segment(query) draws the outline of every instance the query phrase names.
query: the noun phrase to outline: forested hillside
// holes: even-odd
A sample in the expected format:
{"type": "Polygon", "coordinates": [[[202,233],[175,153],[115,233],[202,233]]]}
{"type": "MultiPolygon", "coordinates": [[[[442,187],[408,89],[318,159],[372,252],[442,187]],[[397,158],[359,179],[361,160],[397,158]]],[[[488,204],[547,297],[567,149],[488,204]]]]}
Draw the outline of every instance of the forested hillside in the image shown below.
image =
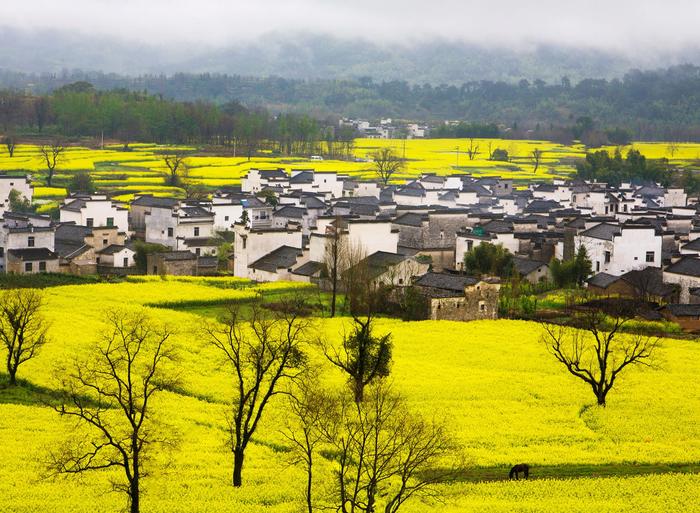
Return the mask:
{"type": "MultiPolygon", "coordinates": [[[[250,107],[266,107],[272,114],[289,111],[301,112],[316,118],[343,116],[374,118],[385,117],[432,121],[455,120],[498,124],[517,130],[535,129],[543,133],[554,128],[573,125],[580,117],[590,118],[595,127],[604,130],[622,128],[635,140],[700,140],[700,68],[687,65],[656,71],[631,71],[621,79],[586,79],[576,83],[565,77],[556,83],[522,80],[518,83],[483,81],[465,83],[461,85],[412,85],[404,81],[377,82],[369,78],[353,80],[293,80],[274,77],[264,78],[209,74],[146,75],[137,77],[78,72],[62,74],[27,75],[11,72],[0,72],[0,87],[33,93],[49,92],[79,80],[88,81],[100,90],[121,89],[146,92],[181,101],[206,101],[220,105],[234,101],[250,107]]],[[[557,134],[541,133],[542,137],[555,138],[557,134]]]]}

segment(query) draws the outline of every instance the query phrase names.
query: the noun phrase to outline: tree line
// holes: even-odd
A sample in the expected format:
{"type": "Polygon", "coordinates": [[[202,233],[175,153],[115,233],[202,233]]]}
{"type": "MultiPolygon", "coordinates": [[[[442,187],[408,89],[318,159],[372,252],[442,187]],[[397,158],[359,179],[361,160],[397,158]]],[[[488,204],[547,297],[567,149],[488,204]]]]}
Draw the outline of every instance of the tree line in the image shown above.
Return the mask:
{"type": "Polygon", "coordinates": [[[49,92],[61,88],[72,82],[89,81],[102,90],[147,91],[152,94],[187,102],[213,102],[221,106],[234,101],[251,106],[264,106],[290,112],[306,112],[322,118],[329,115],[370,118],[389,117],[429,121],[458,120],[470,123],[503,125],[519,135],[536,133],[541,139],[549,132],[556,136],[564,128],[565,135],[576,135],[578,118],[593,120],[599,134],[610,138],[612,143],[625,138],[640,140],[700,140],[700,68],[689,64],[652,71],[631,70],[620,79],[585,79],[575,83],[566,76],[555,82],[522,79],[518,82],[492,81],[472,81],[457,85],[418,84],[397,80],[377,82],[368,77],[349,80],[296,80],[277,77],[259,78],[220,74],[202,74],[148,75],[137,77],[77,72],[61,75],[44,74],[27,76],[5,72],[0,78],[7,88],[30,82],[35,91],[49,92]]]}
{"type": "Polygon", "coordinates": [[[222,145],[235,154],[250,157],[261,149],[284,155],[320,153],[346,159],[351,155],[355,133],[351,127],[338,127],[330,120],[317,119],[304,114],[286,113],[274,115],[262,108],[247,108],[235,101],[219,105],[204,101],[185,102],[169,100],[160,95],[125,90],[98,91],[89,82],[75,82],[45,95],[33,95],[11,90],[0,91],[0,131],[4,132],[3,142],[11,156],[20,136],[44,136],[105,138],[122,141],[126,150],[131,142],[142,141],[166,144],[222,145]]]}

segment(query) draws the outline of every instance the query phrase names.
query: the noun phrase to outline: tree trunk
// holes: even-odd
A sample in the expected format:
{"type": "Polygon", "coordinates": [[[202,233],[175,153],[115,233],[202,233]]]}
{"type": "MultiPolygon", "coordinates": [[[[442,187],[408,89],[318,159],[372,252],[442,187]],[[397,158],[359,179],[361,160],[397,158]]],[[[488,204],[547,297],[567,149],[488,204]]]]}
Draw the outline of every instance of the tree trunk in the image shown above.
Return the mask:
{"type": "Polygon", "coordinates": [[[240,487],[242,484],[242,472],[244,460],[244,453],[243,449],[234,449],[233,475],[233,487],[240,487]]]}
{"type": "Polygon", "coordinates": [[[354,385],[353,389],[354,393],[354,399],[356,403],[360,403],[363,401],[364,391],[364,386],[361,378],[354,380],[354,385]]]}
{"type": "Polygon", "coordinates": [[[139,513],[140,509],[139,484],[139,476],[135,475],[130,486],[130,492],[129,490],[130,498],[130,513],[139,513]]]}
{"type": "Polygon", "coordinates": [[[312,489],[313,475],[312,471],[313,465],[313,457],[310,451],[308,455],[307,480],[306,499],[307,505],[307,509],[308,513],[313,513],[312,489]]]}
{"type": "Polygon", "coordinates": [[[136,436],[132,436],[132,469],[133,475],[129,486],[130,506],[130,513],[139,513],[140,507],[140,474],[139,451],[138,447],[139,441],[136,436]]]}
{"type": "Polygon", "coordinates": [[[9,377],[9,384],[13,386],[16,385],[16,375],[17,367],[13,364],[12,351],[8,351],[7,359],[6,362],[6,366],[9,377]]]}
{"type": "Polygon", "coordinates": [[[333,317],[335,316],[336,308],[337,286],[337,270],[332,273],[334,274],[333,278],[332,287],[331,310],[330,316],[333,317]]]}

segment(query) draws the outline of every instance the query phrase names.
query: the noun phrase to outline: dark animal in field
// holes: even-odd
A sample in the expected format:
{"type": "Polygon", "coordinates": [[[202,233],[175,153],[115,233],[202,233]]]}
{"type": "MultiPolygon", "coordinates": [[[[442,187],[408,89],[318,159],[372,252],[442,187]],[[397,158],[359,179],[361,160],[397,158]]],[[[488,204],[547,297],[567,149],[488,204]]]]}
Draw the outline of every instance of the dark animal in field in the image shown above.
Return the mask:
{"type": "Polygon", "coordinates": [[[514,479],[519,480],[519,473],[522,472],[525,479],[528,479],[529,475],[529,465],[525,464],[517,464],[511,468],[509,475],[509,479],[514,479]]]}

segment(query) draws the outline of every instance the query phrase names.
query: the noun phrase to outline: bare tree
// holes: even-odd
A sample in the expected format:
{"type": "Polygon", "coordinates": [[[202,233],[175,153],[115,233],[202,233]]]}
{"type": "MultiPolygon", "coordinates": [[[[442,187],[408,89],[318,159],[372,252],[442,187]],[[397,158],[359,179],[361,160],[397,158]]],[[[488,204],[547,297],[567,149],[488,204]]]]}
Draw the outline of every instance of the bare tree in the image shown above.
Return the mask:
{"type": "Polygon", "coordinates": [[[16,376],[19,366],[37,356],[40,350],[48,340],[47,334],[48,326],[41,313],[43,305],[43,299],[41,293],[32,289],[12,289],[3,293],[0,299],[0,340],[7,351],[6,366],[9,377],[9,385],[16,386],[16,376]]]}
{"type": "Polygon", "coordinates": [[[392,176],[403,169],[405,165],[404,160],[399,157],[391,148],[385,147],[373,153],[372,157],[374,162],[375,172],[384,185],[387,185],[392,176]]]}
{"type": "Polygon", "coordinates": [[[126,482],[112,482],[113,489],[127,494],[130,513],[138,513],[140,509],[141,479],[148,476],[144,466],[156,445],[169,446],[174,442],[161,432],[153,414],[152,399],[159,392],[173,388],[177,383],[177,378],[167,364],[175,358],[171,346],[171,330],[157,324],[143,312],[110,311],[107,315],[103,339],[95,345],[94,354],[82,361],[76,361],[72,368],[61,370],[58,377],[64,401],[56,410],[63,416],[75,418],[84,431],[80,436],[74,436],[71,444],[51,456],[55,473],[78,474],[90,471],[114,468],[122,468],[126,482]]]}
{"type": "Polygon", "coordinates": [[[213,345],[221,350],[232,372],[235,389],[231,417],[229,421],[230,447],[233,454],[233,486],[238,487],[242,485],[242,473],[246,449],[262,418],[265,408],[272,397],[284,392],[282,385],[297,378],[303,371],[306,360],[301,347],[312,323],[304,316],[306,306],[302,297],[296,297],[282,302],[274,313],[266,312],[260,299],[249,305],[250,311],[246,320],[239,304],[230,304],[217,325],[208,325],[204,327],[205,334],[213,345]]]}
{"type": "Polygon", "coordinates": [[[406,407],[402,398],[391,391],[387,383],[382,382],[371,386],[366,402],[358,403],[351,400],[346,394],[336,401],[337,406],[333,414],[334,421],[321,426],[326,440],[332,448],[331,452],[334,464],[335,490],[330,508],[343,513],[377,512],[380,508],[386,513],[395,513],[410,499],[417,496],[435,496],[434,484],[447,480],[453,472],[437,470],[441,458],[451,451],[453,445],[443,426],[439,423],[426,421],[406,407]]]}
{"type": "Polygon", "coordinates": [[[176,151],[171,153],[167,153],[163,155],[164,162],[168,170],[165,179],[166,185],[174,187],[180,187],[183,183],[184,178],[186,178],[188,172],[187,153],[182,151],[176,151]]]}
{"type": "Polygon", "coordinates": [[[17,141],[16,137],[14,135],[10,134],[11,135],[6,135],[3,139],[3,143],[6,147],[8,151],[10,157],[11,159],[14,155],[15,150],[17,141]]]}
{"type": "Polygon", "coordinates": [[[323,265],[330,281],[331,293],[331,309],[330,316],[334,318],[336,311],[336,303],[338,291],[342,273],[345,269],[344,266],[347,260],[347,236],[344,235],[344,226],[345,222],[340,216],[336,216],[335,221],[326,228],[326,241],[323,265]]]}
{"type": "Polygon", "coordinates": [[[480,146],[477,144],[476,145],[473,138],[469,138],[469,145],[467,149],[467,155],[468,153],[469,160],[473,160],[478,156],[480,152],[479,151],[480,146]]]}
{"type": "Polygon", "coordinates": [[[52,186],[53,178],[57,167],[63,159],[66,148],[59,139],[55,139],[49,144],[44,144],[39,147],[39,151],[45,162],[47,170],[47,179],[46,181],[48,186],[52,186]]]}
{"type": "Polygon", "coordinates": [[[325,434],[330,432],[329,423],[334,421],[334,414],[337,410],[336,397],[332,394],[324,390],[316,377],[299,380],[293,392],[289,397],[289,410],[291,414],[288,418],[287,426],[282,434],[292,443],[292,464],[304,466],[306,476],[306,484],[304,496],[308,513],[313,513],[315,503],[313,489],[316,451],[325,442],[325,434]]]}
{"type": "Polygon", "coordinates": [[[555,325],[543,323],[543,331],[542,340],[548,350],[570,373],[590,386],[595,396],[598,405],[605,406],[607,395],[613,387],[617,378],[626,368],[637,365],[650,366],[653,362],[653,356],[659,344],[659,339],[638,333],[625,333],[621,331],[633,317],[632,313],[625,313],[620,307],[614,312],[607,312],[599,308],[591,308],[581,313],[575,314],[572,326],[555,325]]]}
{"type": "Polygon", "coordinates": [[[535,148],[532,152],[534,167],[533,173],[536,173],[540,165],[543,153],[539,148],[535,148]]]}
{"type": "Polygon", "coordinates": [[[674,158],[679,149],[679,145],[677,142],[673,141],[668,144],[667,149],[668,154],[669,154],[672,159],[674,158]]]}
{"type": "Polygon", "coordinates": [[[341,264],[342,271],[340,275],[341,285],[345,296],[346,310],[354,317],[372,318],[380,309],[382,300],[381,294],[382,290],[382,283],[378,280],[374,269],[369,265],[365,248],[361,243],[355,243],[348,241],[345,245],[343,253],[343,260],[341,264]]]}
{"type": "Polygon", "coordinates": [[[186,199],[190,200],[205,201],[209,199],[209,191],[206,186],[200,183],[185,183],[181,185],[185,192],[186,199]]]}

